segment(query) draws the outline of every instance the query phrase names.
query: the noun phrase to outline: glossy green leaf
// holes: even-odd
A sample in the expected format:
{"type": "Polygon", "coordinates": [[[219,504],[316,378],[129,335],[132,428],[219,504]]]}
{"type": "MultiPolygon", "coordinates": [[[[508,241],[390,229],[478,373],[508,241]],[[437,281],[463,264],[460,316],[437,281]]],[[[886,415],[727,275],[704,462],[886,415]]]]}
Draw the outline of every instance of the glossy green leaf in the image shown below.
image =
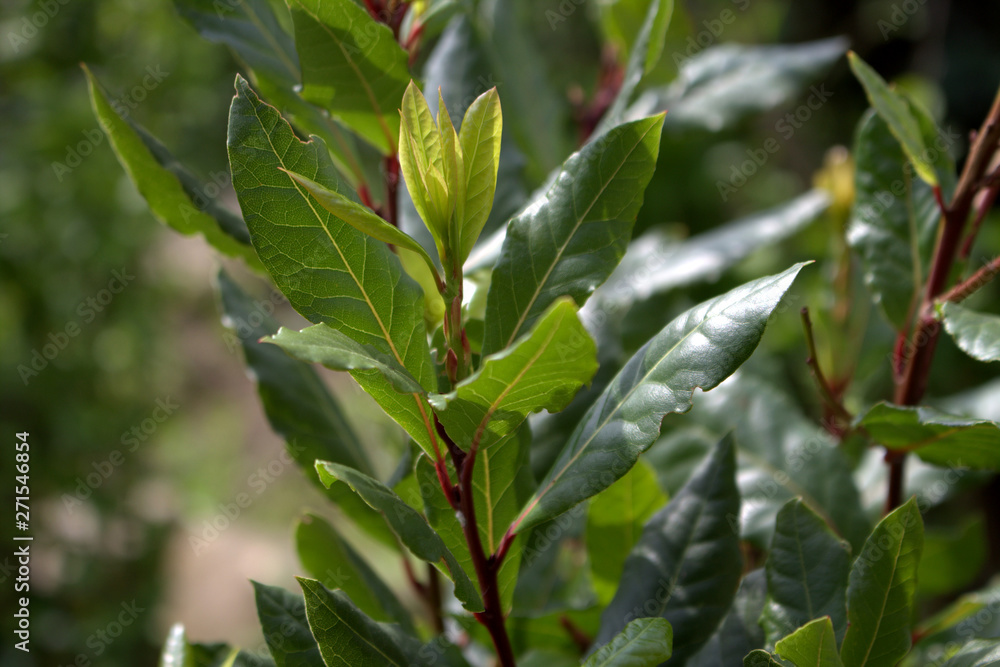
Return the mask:
{"type": "Polygon", "coordinates": [[[907,102],[902,96],[890,89],[887,83],[852,50],[848,55],[850,66],[856,77],[865,89],[868,99],[879,115],[887,124],[891,132],[896,138],[921,179],[932,186],[937,185],[938,181],[934,165],[927,158],[927,149],[922,131],[907,102]]]}
{"type": "Polygon", "coordinates": [[[410,81],[407,53],[397,43],[390,28],[374,20],[366,10],[351,0],[292,0],[290,4],[295,30],[295,41],[301,63],[303,83],[302,96],[307,100],[323,107],[383,153],[395,153],[399,134],[399,110],[404,91],[410,81]]]}
{"type": "Polygon", "coordinates": [[[174,624],[171,628],[160,654],[159,667],[190,667],[191,661],[188,656],[188,648],[183,625],[179,624],[174,624]]]}
{"type": "Polygon", "coordinates": [[[328,588],[342,590],[360,610],[377,621],[394,621],[410,632],[415,633],[410,616],[398,599],[363,557],[355,551],[330,523],[316,515],[307,513],[298,520],[295,527],[295,540],[298,557],[305,571],[328,588]]]}
{"type": "Polygon", "coordinates": [[[792,662],[797,667],[845,667],[837,651],[837,642],[834,635],[833,625],[829,617],[823,617],[808,623],[778,642],[775,647],[777,654],[783,658],[792,662]]]}
{"type": "MultiPolygon", "coordinates": [[[[786,104],[805,91],[810,82],[817,80],[842,56],[847,47],[847,41],[839,37],[802,44],[769,46],[748,46],[729,44],[708,47],[682,62],[680,75],[668,86],[652,89],[642,94],[628,110],[626,119],[636,118],[667,110],[664,128],[678,131],[696,128],[717,132],[752,114],[786,104]]],[[[828,101],[834,92],[821,85],[811,87],[806,101],[815,107],[828,101]]],[[[785,120],[779,120],[775,127],[781,139],[790,138],[796,128],[785,120]]]]}
{"type": "Polygon", "coordinates": [[[501,254],[494,269],[487,300],[484,354],[490,354],[508,346],[525,332],[557,298],[569,294],[580,306],[598,285],[605,280],[623,256],[647,185],[655,168],[662,120],[660,116],[618,126],[568,159],[550,188],[509,223],[501,254]]]}
{"type": "Polygon", "coordinates": [[[622,575],[626,558],[638,540],[643,527],[652,514],[666,503],[667,497],[660,488],[655,475],[650,467],[641,460],[623,477],[592,499],[589,505],[587,517],[587,549],[594,588],[600,603],[607,604],[612,598],[622,575]]]}
{"type": "Polygon", "coordinates": [[[847,622],[846,595],[851,562],[849,546],[834,535],[821,518],[799,499],[787,503],[778,514],[774,536],[766,564],[768,599],[760,620],[769,646],[815,619],[828,617],[838,638],[843,636],[847,622]]]}
{"type": "Polygon", "coordinates": [[[291,177],[308,191],[320,204],[324,208],[340,220],[347,223],[367,235],[384,242],[410,250],[420,256],[434,276],[437,276],[436,266],[431,258],[417,241],[380,217],[370,209],[300,174],[288,172],[291,177]]]}
{"type": "Polygon", "coordinates": [[[390,667],[409,667],[414,657],[414,644],[420,645],[415,639],[407,641],[389,626],[375,622],[363,614],[342,591],[329,591],[318,581],[297,577],[303,591],[308,622],[326,667],[357,667],[361,665],[376,665],[390,667]]]}
{"type": "Polygon", "coordinates": [[[977,312],[955,303],[945,303],[942,308],[943,320],[946,331],[953,337],[957,346],[974,358],[985,362],[1000,361],[1000,316],[977,312]]]}
{"type": "Polygon", "coordinates": [[[495,87],[476,97],[465,113],[459,133],[459,141],[464,161],[464,201],[459,208],[458,227],[459,232],[455,237],[456,249],[459,253],[459,262],[464,262],[475,245],[490,215],[496,191],[500,157],[502,129],[502,112],[498,93],[495,87]]]}
{"type": "Polygon", "coordinates": [[[399,393],[421,393],[425,391],[406,369],[395,360],[370,346],[363,345],[339,331],[325,324],[318,324],[299,331],[292,330],[281,327],[275,335],[265,338],[263,342],[273,343],[297,359],[311,363],[320,363],[329,368],[340,371],[377,369],[399,393]]]}
{"type": "Polygon", "coordinates": [[[616,43],[629,49],[629,62],[636,56],[642,65],[643,74],[649,74],[656,65],[662,54],[666,31],[673,13],[673,2],[656,0],[612,0],[600,4],[598,8],[603,31],[616,43]],[[657,5],[654,11],[655,19],[652,29],[647,31],[644,26],[650,21],[651,5],[657,5]]]}
{"type": "MultiPolygon", "coordinates": [[[[861,258],[865,281],[874,301],[879,304],[889,320],[898,330],[904,327],[911,312],[911,306],[927,276],[940,219],[940,212],[931,187],[912,176],[912,170],[907,167],[904,154],[886,122],[872,110],[862,117],[856,132],[854,146],[856,199],[848,232],[848,241],[861,258]]],[[[946,197],[952,186],[954,169],[947,151],[934,151],[942,175],[942,188],[946,197]]],[[[937,132],[929,118],[922,117],[921,124],[931,142],[937,132]]]]}
{"type": "Polygon", "coordinates": [[[923,524],[915,497],[885,517],[876,527],[852,567],[848,592],[848,626],[841,648],[841,656],[845,664],[854,667],[892,667],[906,654],[911,644],[910,620],[913,609],[917,570],[923,543],[923,524]]]}
{"type": "Polygon", "coordinates": [[[316,459],[330,460],[350,466],[369,474],[374,474],[374,470],[358,436],[346,418],[336,400],[310,365],[291,358],[276,346],[260,343],[260,339],[275,333],[279,326],[270,313],[286,299],[279,291],[273,289],[268,300],[253,300],[224,272],[220,272],[218,278],[225,323],[233,332],[226,340],[230,351],[242,346],[248,368],[255,379],[265,414],[273,430],[286,441],[287,451],[305,472],[308,479],[314,483],[350,517],[370,534],[386,544],[395,546],[395,538],[382,519],[354,494],[342,487],[327,490],[313,472],[316,459]]]}
{"type": "Polygon", "coordinates": [[[424,96],[412,80],[405,90],[401,103],[401,121],[399,141],[400,151],[399,155],[400,169],[416,209],[432,234],[441,257],[446,257],[449,244],[449,222],[451,215],[441,132],[424,96]]]}
{"type": "Polygon", "coordinates": [[[767,589],[764,569],[758,568],[745,576],[742,581],[729,611],[716,630],[697,653],[686,662],[686,667],[724,667],[730,665],[739,665],[743,659],[751,650],[763,645],[765,640],[763,632],[757,622],[763,609],[767,589]]]}
{"type": "Polygon", "coordinates": [[[201,234],[209,244],[224,254],[244,259],[255,269],[261,269],[261,263],[250,244],[250,239],[243,221],[206,196],[202,184],[179,164],[160,143],[135,123],[119,116],[107,95],[89,69],[84,67],[88,82],[92,107],[120,163],[146,201],[151,211],[158,220],[184,235],[201,234]]]}
{"type": "Polygon", "coordinates": [[[710,390],[738,368],[756,348],[770,315],[803,266],[798,264],[782,273],[755,280],[699,305],[678,316],[634,355],[592,406],[572,434],[557,461],[519,518],[518,532],[565,511],[577,503],[598,493],[625,474],[657,437],[664,415],[689,410],[694,389],[710,390]]]}
{"type": "Polygon", "coordinates": [[[325,667],[319,647],[310,630],[307,619],[304,598],[282,588],[269,586],[253,581],[257,613],[268,648],[278,667],[325,667]]]}
{"type": "Polygon", "coordinates": [[[583,663],[583,667],[655,667],[671,657],[672,639],[672,630],[670,624],[663,618],[640,618],[631,621],[608,643],[591,656],[583,663]]]}
{"type": "Polygon", "coordinates": [[[464,449],[476,448],[487,449],[501,438],[512,432],[532,413],[544,409],[555,412],[565,407],[582,385],[588,382],[597,368],[595,345],[577,317],[575,304],[570,299],[558,300],[529,332],[513,345],[494,355],[485,358],[480,369],[461,383],[451,393],[431,395],[430,401],[439,419],[455,442],[464,449]]]}
{"type": "MultiPolygon", "coordinates": [[[[237,93],[230,112],[229,149],[234,183],[256,250],[275,282],[304,317],[314,323],[326,323],[364,345],[370,345],[399,362],[423,386],[436,386],[436,373],[431,360],[423,322],[422,289],[404,273],[398,260],[385,244],[366,235],[318,207],[312,197],[281,168],[301,174],[350,198],[353,194],[339,180],[321,140],[301,143],[275,109],[263,103],[242,78],[237,78],[237,93]]],[[[434,452],[436,437],[428,421],[430,410],[423,396],[398,394],[379,370],[352,370],[352,377],[427,451],[434,452]]]]}
{"type": "Polygon", "coordinates": [[[751,652],[745,656],[743,663],[744,667],[784,667],[778,662],[766,651],[758,649],[751,652]]]}
{"type": "Polygon", "coordinates": [[[874,440],[891,450],[913,452],[929,463],[950,467],[965,467],[977,469],[1000,470],[1000,425],[992,421],[971,419],[952,416],[927,407],[906,407],[880,403],[871,408],[860,423],[874,440]]]}
{"type": "Polygon", "coordinates": [[[990,667],[1000,663],[1000,639],[974,639],[963,645],[942,667],[990,667]]]}
{"type": "Polygon", "coordinates": [[[674,632],[673,659],[681,665],[706,642],[729,609],[739,584],[742,562],[738,535],[730,526],[726,516],[739,513],[740,500],[735,481],[735,448],[731,437],[726,436],[716,447],[677,495],[648,521],[639,541],[625,564],[624,573],[615,596],[602,615],[600,630],[595,640],[596,645],[607,644],[632,618],[658,615],[668,620],[674,632]]]}
{"type": "Polygon", "coordinates": [[[455,594],[469,611],[482,611],[483,607],[479,594],[468,577],[442,539],[427,523],[424,517],[387,487],[370,477],[350,468],[330,462],[317,461],[316,468],[322,482],[329,487],[339,480],[348,485],[369,505],[381,513],[405,546],[417,557],[438,567],[455,582],[455,594]]]}
{"type": "Polygon", "coordinates": [[[461,224],[465,216],[467,189],[465,158],[458,134],[453,124],[440,88],[438,94],[438,113],[437,120],[441,138],[442,162],[448,196],[446,209],[449,213],[448,228],[448,248],[454,256],[452,261],[455,268],[459,267],[464,258],[461,252],[461,224]]]}

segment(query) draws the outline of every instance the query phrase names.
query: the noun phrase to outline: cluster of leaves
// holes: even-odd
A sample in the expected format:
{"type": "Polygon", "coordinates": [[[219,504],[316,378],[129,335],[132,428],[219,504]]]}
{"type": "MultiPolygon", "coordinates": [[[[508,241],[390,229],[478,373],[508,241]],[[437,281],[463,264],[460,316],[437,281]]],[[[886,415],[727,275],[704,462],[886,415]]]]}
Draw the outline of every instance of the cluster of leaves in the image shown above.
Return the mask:
{"type": "Polygon", "coordinates": [[[715,128],[783,101],[844,53],[841,41],[765,49],[710,47],[682,64],[673,84],[641,88],[671,37],[672,1],[605,3],[597,18],[612,37],[626,35],[627,51],[580,120],[580,149],[567,156],[568,134],[544,118],[554,99],[523,61],[530,48],[512,24],[511,3],[289,0],[287,15],[264,0],[245,0],[221,11],[207,0],[176,0],[179,11],[205,36],[233,47],[250,78],[237,77],[228,134],[230,165],[242,216],[192,204],[193,178],[134,122],[117,116],[92,76],[93,105],[119,157],[159,218],[264,272],[312,326],[298,331],[278,327],[226,272],[219,276],[224,312],[240,337],[268,416],[306,472],[360,529],[400,554],[424,611],[416,618],[334,526],[312,514],[296,525],[302,595],[256,583],[257,606],[271,655],[256,656],[223,646],[191,646],[177,630],[165,649],[164,664],[469,665],[489,646],[501,665],[699,665],[766,664],[878,666],[938,653],[952,665],[986,664],[1000,652],[1000,640],[956,641],[993,635],[989,622],[967,635],[963,622],[996,604],[987,589],[913,629],[925,528],[920,513],[955,490],[902,502],[910,451],[929,465],[909,470],[934,481],[1000,468],[998,424],[920,407],[941,319],[961,347],[985,362],[997,360],[997,318],[955,305],[987,280],[954,276],[1000,183],[986,172],[997,149],[997,122],[984,127],[960,180],[947,150],[928,151],[942,135],[928,114],[852,55],[850,60],[874,107],[860,122],[855,150],[857,202],[839,206],[869,292],[897,333],[894,403],[868,402],[856,418],[843,403],[849,381],[827,381],[818,364],[811,322],[804,312],[810,362],[827,416],[819,427],[769,377],[740,368],[757,349],[767,323],[805,264],[755,279],[654,323],[653,333],[633,347],[622,329],[622,315],[648,298],[712,278],[760,246],[786,237],[824,214],[831,197],[818,189],[767,212],[680,243],[652,233],[632,241],[633,228],[659,156],[662,131],[708,122],[715,128]],[[382,476],[313,365],[348,372],[407,436],[396,469],[382,476]],[[887,476],[887,514],[873,528],[856,480],[887,476]],[[482,91],[483,69],[499,72],[504,85],[482,91]],[[695,388],[709,393],[689,418],[664,418],[691,409],[695,388]],[[437,115],[411,76],[418,63],[437,115]],[[885,448],[888,466],[867,464],[885,448]],[[428,564],[422,578],[409,559],[428,564]]]}

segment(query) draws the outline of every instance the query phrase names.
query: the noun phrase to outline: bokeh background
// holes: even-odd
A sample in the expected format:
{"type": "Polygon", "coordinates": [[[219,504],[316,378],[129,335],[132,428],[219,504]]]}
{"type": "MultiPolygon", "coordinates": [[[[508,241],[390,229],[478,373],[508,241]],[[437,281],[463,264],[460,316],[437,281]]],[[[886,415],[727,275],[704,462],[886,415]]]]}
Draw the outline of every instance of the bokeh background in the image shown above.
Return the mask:
{"type": "MultiPolygon", "coordinates": [[[[29,432],[31,445],[32,654],[14,651],[8,609],[14,593],[13,500],[5,500],[0,539],[0,597],[4,602],[0,665],[152,665],[171,622],[184,622],[192,641],[222,640],[255,648],[261,643],[248,578],[294,588],[295,561],[289,525],[304,507],[325,507],[295,467],[282,463],[282,442],[268,429],[238,350],[224,337],[212,281],[221,261],[200,239],[181,237],[158,225],[116,161],[91,111],[80,63],[85,61],[139,121],[206,181],[220,185],[220,200],[236,207],[226,177],[225,131],[236,63],[225,48],[202,41],[177,15],[169,0],[0,0],[0,440],[14,442],[14,433],[29,432]],[[240,492],[266,487],[216,538],[206,528],[240,492]],[[51,360],[39,355],[48,344],[59,348],[51,360]]],[[[916,91],[942,122],[966,136],[983,119],[1000,79],[1000,3],[969,0],[714,0],[680,3],[695,34],[727,8],[737,16],[715,43],[793,43],[840,35],[884,76],[916,91]]],[[[783,108],[726,131],[666,140],[636,233],[658,222],[682,223],[690,234],[787,199],[807,189],[829,146],[848,144],[866,101],[842,60],[823,81],[831,98],[755,176],[754,184],[721,201],[715,183],[735,160],[770,136],[783,108]]],[[[599,37],[587,11],[569,13],[568,24],[552,31],[545,11],[559,9],[560,0],[524,0],[518,11],[543,59],[544,74],[570,98],[574,87],[593,89],[600,57],[599,37]]],[[[344,382],[337,389],[368,438],[384,437],[384,427],[369,425],[370,405],[344,382]]],[[[2,450],[3,498],[12,498],[13,446],[2,450]]],[[[794,243],[821,251],[828,235],[807,233],[794,243]]]]}

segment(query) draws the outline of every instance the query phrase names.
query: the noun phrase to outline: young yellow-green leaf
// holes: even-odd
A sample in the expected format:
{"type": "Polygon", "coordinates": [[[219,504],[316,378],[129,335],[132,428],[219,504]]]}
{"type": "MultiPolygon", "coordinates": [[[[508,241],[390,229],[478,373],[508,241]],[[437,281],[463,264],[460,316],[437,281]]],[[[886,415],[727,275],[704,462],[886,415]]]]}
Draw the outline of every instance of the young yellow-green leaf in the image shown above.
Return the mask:
{"type": "Polygon", "coordinates": [[[587,548],[593,585],[599,602],[606,605],[613,597],[621,577],[626,559],[637,541],[647,520],[652,514],[666,503],[667,497],[658,484],[655,474],[641,459],[627,474],[593,499],[589,505],[587,519],[587,548]]]}
{"type": "Polygon", "coordinates": [[[860,422],[874,440],[891,450],[913,452],[929,463],[942,466],[994,470],[1000,470],[1000,426],[996,422],[952,416],[928,407],[907,407],[881,403],[872,407],[860,422]]]}
{"type": "Polygon", "coordinates": [[[349,199],[340,193],[329,189],[307,177],[287,170],[283,170],[303,187],[319,202],[321,206],[339,219],[371,237],[390,244],[413,251],[423,260],[436,277],[437,271],[434,262],[420,244],[411,237],[376,214],[365,206],[349,199]]]}
{"type": "Polygon", "coordinates": [[[491,212],[496,191],[502,132],[502,112],[498,93],[495,87],[476,98],[466,111],[459,133],[459,140],[464,163],[464,202],[455,210],[459,232],[455,242],[460,261],[464,262],[473,248],[491,212]]]}
{"type": "Polygon", "coordinates": [[[946,331],[953,337],[958,347],[974,358],[986,362],[1000,361],[1000,316],[977,312],[955,303],[945,303],[942,308],[943,319],[946,331]]]}
{"type": "Polygon", "coordinates": [[[588,658],[582,667],[656,667],[671,657],[673,636],[670,624],[664,618],[639,618],[629,622],[622,631],[608,643],[588,658]]]}
{"type": "Polygon", "coordinates": [[[132,121],[120,117],[94,75],[84,65],[84,71],[87,76],[92,107],[121,164],[157,219],[184,235],[202,234],[207,242],[225,255],[242,258],[255,270],[263,268],[252,246],[243,221],[205,196],[196,178],[181,168],[163,146],[132,121]]]}
{"type": "Polygon", "coordinates": [[[799,628],[793,633],[777,642],[775,649],[779,656],[791,662],[797,667],[845,667],[838,652],[832,623],[830,617],[824,617],[815,620],[799,628]]]}
{"type": "Polygon", "coordinates": [[[710,390],[735,371],[752,353],[761,339],[768,319],[804,264],[797,264],[782,273],[752,281],[695,307],[678,316],[658,333],[631,358],[591,407],[571,435],[559,457],[518,519],[517,532],[521,532],[569,509],[583,500],[598,493],[625,474],[640,456],[658,437],[662,420],[667,414],[689,410],[694,389],[710,390]]]}
{"type": "Polygon", "coordinates": [[[455,267],[460,267],[464,257],[460,255],[460,222],[465,215],[466,193],[466,168],[462,147],[448,111],[440,88],[438,94],[438,113],[437,120],[442,142],[442,158],[448,195],[447,209],[449,213],[448,240],[447,245],[452,254],[452,260],[455,267]]]}
{"type": "Polygon", "coordinates": [[[429,399],[438,417],[453,440],[464,449],[486,449],[514,430],[532,413],[544,409],[555,412],[563,408],[583,385],[590,380],[597,368],[595,344],[580,322],[575,304],[569,299],[558,300],[526,335],[509,348],[484,359],[480,369],[447,394],[431,394],[429,399]]]}
{"type": "Polygon", "coordinates": [[[399,142],[399,155],[400,169],[416,209],[434,238],[439,254],[443,258],[447,255],[450,213],[448,205],[449,195],[445,172],[445,166],[441,133],[430,110],[426,100],[416,84],[411,81],[405,90],[402,100],[399,142]]]}
{"type": "Polygon", "coordinates": [[[510,221],[501,253],[494,269],[487,301],[484,353],[491,354],[508,346],[530,328],[535,320],[558,298],[568,294],[581,306],[597,286],[605,280],[624,255],[645,190],[655,168],[663,119],[662,115],[617,126],[567,159],[550,188],[510,221]]]}
{"type": "Polygon", "coordinates": [[[455,595],[470,612],[483,611],[482,601],[474,585],[441,538],[428,524],[424,517],[387,487],[376,480],[348,467],[329,462],[317,461],[316,468],[322,482],[329,487],[337,481],[343,481],[370,506],[381,513],[405,546],[417,557],[434,565],[451,578],[455,585],[455,595]]]}
{"type": "MultiPolygon", "coordinates": [[[[422,386],[435,386],[436,376],[423,325],[422,289],[404,273],[398,259],[384,243],[370,237],[321,208],[303,186],[280,169],[291,170],[351,199],[350,189],[340,181],[322,141],[316,138],[303,144],[275,108],[263,103],[241,76],[231,110],[228,143],[234,185],[256,249],[276,285],[286,294],[292,306],[310,322],[329,324],[364,345],[371,345],[406,368],[422,386]]],[[[377,369],[350,372],[364,390],[427,451],[434,452],[436,436],[428,422],[430,409],[421,394],[403,395],[397,392],[377,369]]]]}
{"type": "Polygon", "coordinates": [[[841,648],[841,657],[845,665],[853,667],[893,667],[907,652],[911,645],[911,618],[916,588],[916,576],[923,543],[923,524],[915,497],[885,517],[876,527],[852,567],[848,592],[848,626],[841,648]]]}
{"type": "Polygon", "coordinates": [[[265,585],[252,580],[254,590],[257,613],[269,652],[274,657],[277,667],[325,667],[318,645],[310,630],[307,619],[305,603],[303,597],[281,588],[265,585]]]}
{"type": "Polygon", "coordinates": [[[397,112],[410,77],[407,52],[400,47],[388,26],[375,21],[366,10],[351,0],[290,0],[295,32],[295,41],[301,63],[303,83],[302,96],[307,100],[325,108],[383,153],[396,153],[399,133],[399,118],[397,112]]]}
{"type": "Polygon", "coordinates": [[[896,138],[922,180],[932,186],[938,185],[938,178],[933,164],[927,160],[926,153],[927,149],[917,120],[911,112],[906,100],[898,93],[890,89],[886,82],[853,51],[848,51],[848,58],[852,71],[864,88],[869,100],[878,113],[887,123],[891,132],[896,138]]]}
{"type": "Polygon", "coordinates": [[[830,619],[838,637],[842,637],[846,624],[846,595],[850,565],[850,551],[848,545],[837,537],[817,514],[798,498],[787,503],[779,512],[770,552],[766,562],[767,586],[767,601],[760,620],[769,646],[807,623],[825,616],[830,619]]]}

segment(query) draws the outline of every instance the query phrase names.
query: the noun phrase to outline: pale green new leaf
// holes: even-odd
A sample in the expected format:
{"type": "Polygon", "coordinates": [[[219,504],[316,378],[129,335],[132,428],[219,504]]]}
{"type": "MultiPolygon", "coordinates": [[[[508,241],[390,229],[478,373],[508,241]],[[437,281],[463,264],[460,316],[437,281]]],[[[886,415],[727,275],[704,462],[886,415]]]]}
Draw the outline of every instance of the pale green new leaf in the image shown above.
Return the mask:
{"type": "Polygon", "coordinates": [[[630,621],[620,633],[583,663],[583,667],[655,667],[671,657],[672,641],[672,630],[670,624],[663,618],[641,618],[630,621]]]}
{"type": "Polygon", "coordinates": [[[924,138],[917,120],[911,112],[906,100],[899,94],[889,88],[888,84],[854,52],[850,51],[847,58],[856,77],[865,89],[868,99],[877,112],[886,122],[922,180],[932,186],[939,184],[934,165],[927,158],[924,138]]]}
{"type": "Polygon", "coordinates": [[[577,316],[575,304],[569,299],[558,300],[529,332],[512,346],[494,355],[485,358],[480,369],[447,394],[435,394],[428,397],[440,421],[454,441],[464,449],[487,449],[503,437],[512,432],[532,413],[544,409],[554,412],[563,408],[583,385],[590,380],[597,368],[596,347],[577,316]]]}
{"type": "Polygon", "coordinates": [[[441,258],[447,256],[450,214],[448,185],[446,181],[443,143],[441,133],[430,110],[426,100],[415,83],[411,81],[402,97],[399,154],[400,169],[415,207],[433,236],[441,258]]]}
{"type": "Polygon", "coordinates": [[[461,223],[465,215],[467,185],[465,160],[458,133],[455,129],[446,105],[442,91],[438,89],[438,115],[437,120],[441,138],[442,160],[448,197],[446,209],[449,213],[447,245],[453,256],[452,263],[455,268],[460,267],[464,257],[461,253],[461,223]]]}
{"type": "Polygon", "coordinates": [[[367,11],[352,0],[290,0],[295,33],[295,41],[301,63],[303,84],[302,96],[307,100],[323,107],[383,153],[395,153],[399,134],[399,110],[404,91],[410,80],[407,52],[400,47],[389,27],[374,20],[367,11]]]}
{"type": "Polygon", "coordinates": [[[881,403],[871,408],[861,421],[862,425],[875,441],[894,451],[913,452],[926,462],[942,466],[994,470],[1000,470],[1000,425],[992,421],[963,418],[949,415],[928,407],[907,407],[881,403]]]}
{"type": "Polygon", "coordinates": [[[961,349],[974,358],[985,362],[1000,361],[1000,316],[982,313],[967,308],[956,303],[945,303],[942,309],[943,319],[945,328],[961,349]]]}
{"type": "Polygon", "coordinates": [[[597,286],[605,280],[624,255],[636,216],[642,204],[643,194],[655,168],[663,117],[659,116],[614,127],[599,140],[589,144],[568,159],[548,190],[510,221],[501,254],[495,266],[487,300],[484,354],[490,354],[508,346],[526,331],[557,298],[568,294],[581,306],[597,286]]]}
{"type": "Polygon", "coordinates": [[[916,588],[916,576],[923,543],[923,524],[915,497],[885,517],[876,527],[852,567],[848,592],[848,626],[841,648],[841,657],[845,665],[853,667],[893,667],[907,652],[911,645],[911,618],[916,588]]]}
{"type": "Polygon", "coordinates": [[[634,355],[591,407],[572,434],[559,457],[518,519],[517,531],[521,532],[567,510],[579,502],[598,493],[625,474],[659,435],[662,420],[667,414],[689,410],[694,389],[710,390],[731,374],[748,358],[759,343],[768,319],[804,264],[797,264],[784,272],[750,282],[695,307],[675,318],[634,355]]]}
{"type": "Polygon", "coordinates": [[[346,483],[369,505],[381,513],[405,546],[417,557],[434,565],[451,578],[455,585],[455,595],[469,611],[483,611],[482,601],[474,585],[440,537],[428,524],[424,517],[387,487],[376,480],[348,467],[329,462],[317,461],[316,468],[322,482],[328,486],[340,481],[346,483]]]}
{"type": "Polygon", "coordinates": [[[464,200],[456,211],[459,233],[455,238],[455,251],[459,253],[459,262],[463,263],[473,248],[491,212],[497,185],[502,131],[502,116],[499,96],[495,87],[476,98],[466,111],[459,133],[459,142],[464,162],[464,200]]]}
{"type": "Polygon", "coordinates": [[[779,656],[790,661],[797,667],[845,667],[838,653],[832,622],[829,617],[823,617],[810,622],[799,628],[792,634],[777,642],[775,649],[779,656]]]}
{"type": "Polygon", "coordinates": [[[269,651],[278,667],[325,667],[318,645],[310,630],[307,619],[305,602],[302,596],[294,594],[282,588],[270,586],[252,580],[258,618],[269,651]]]}

